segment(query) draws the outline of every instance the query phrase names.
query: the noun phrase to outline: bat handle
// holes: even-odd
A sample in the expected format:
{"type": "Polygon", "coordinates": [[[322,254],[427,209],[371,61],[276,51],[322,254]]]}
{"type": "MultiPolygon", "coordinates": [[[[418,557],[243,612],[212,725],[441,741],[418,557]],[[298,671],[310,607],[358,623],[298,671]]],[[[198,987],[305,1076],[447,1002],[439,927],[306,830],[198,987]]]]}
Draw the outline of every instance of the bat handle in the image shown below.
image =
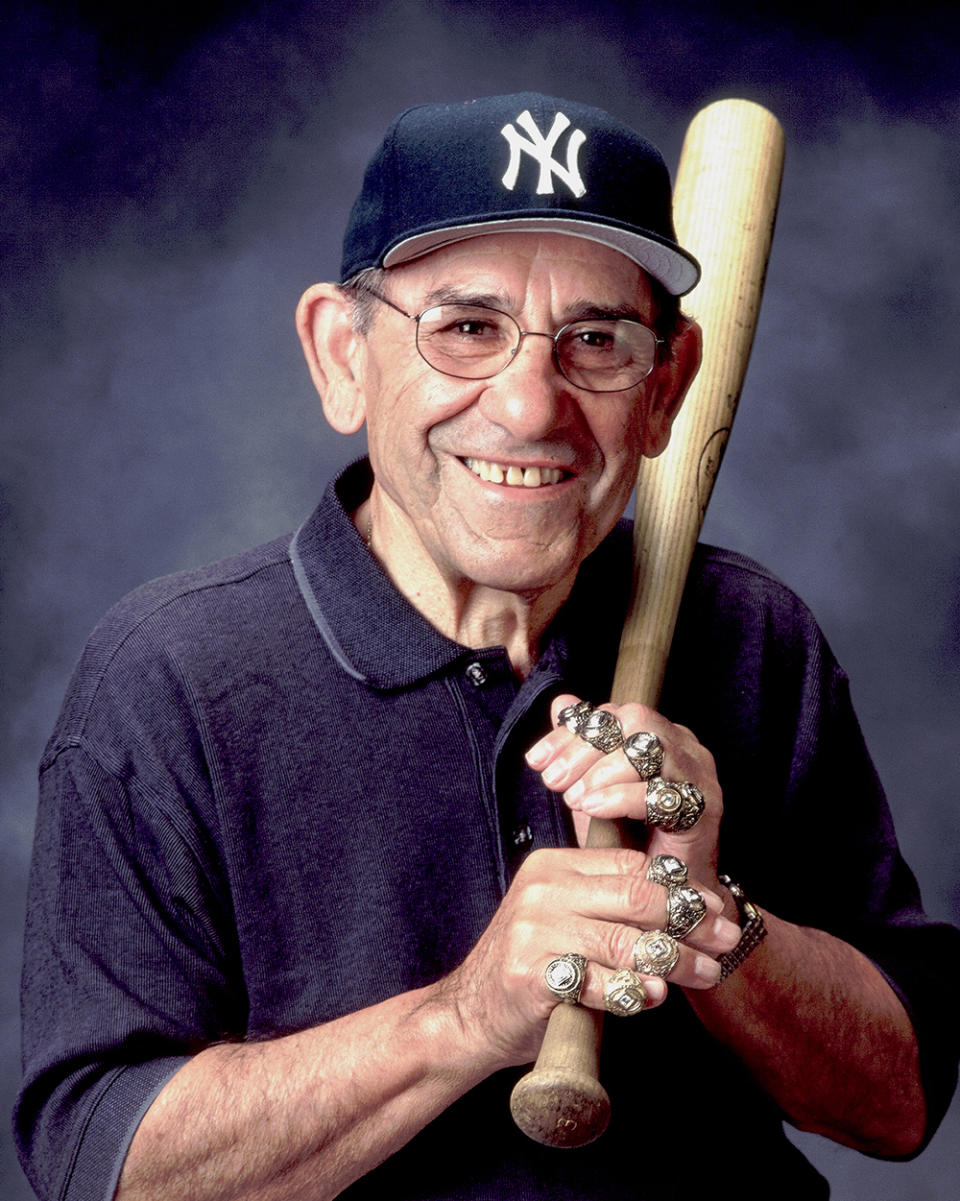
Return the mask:
{"type": "MultiPolygon", "coordinates": [[[[599,1137],[607,1127],[610,1115],[610,1099],[599,1081],[599,1056],[603,1014],[595,1010],[561,1003],[552,1011],[537,1061],[531,1070],[517,1082],[511,1094],[510,1105],[512,1116],[518,1127],[533,1140],[552,1147],[569,1148],[582,1146],[599,1137]]],[[[615,822],[594,818],[589,823],[587,845],[593,847],[614,847],[622,845],[621,831],[615,822]]]]}

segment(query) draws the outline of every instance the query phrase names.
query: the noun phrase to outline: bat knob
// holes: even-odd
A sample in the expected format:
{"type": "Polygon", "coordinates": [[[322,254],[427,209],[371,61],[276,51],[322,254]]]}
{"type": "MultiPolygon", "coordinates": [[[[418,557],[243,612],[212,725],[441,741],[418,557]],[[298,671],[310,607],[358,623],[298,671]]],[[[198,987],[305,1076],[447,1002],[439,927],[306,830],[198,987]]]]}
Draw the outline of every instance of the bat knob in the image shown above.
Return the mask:
{"type": "Polygon", "coordinates": [[[531,1139],[545,1145],[561,1148],[580,1147],[598,1138],[607,1127],[610,1115],[610,1102],[607,1093],[596,1078],[589,1075],[555,1069],[551,1070],[533,1070],[518,1081],[511,1094],[510,1107],[515,1124],[531,1139]]]}

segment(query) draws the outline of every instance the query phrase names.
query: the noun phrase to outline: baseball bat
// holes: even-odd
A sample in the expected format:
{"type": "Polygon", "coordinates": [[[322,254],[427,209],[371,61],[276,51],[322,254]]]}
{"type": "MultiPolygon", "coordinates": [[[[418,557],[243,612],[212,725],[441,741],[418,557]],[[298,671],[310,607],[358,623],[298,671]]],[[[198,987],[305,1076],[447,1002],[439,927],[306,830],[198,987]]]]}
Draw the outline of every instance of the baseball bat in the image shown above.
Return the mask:
{"type": "MultiPolygon", "coordinates": [[[[784,134],[777,120],[761,105],[733,98],[712,103],[693,117],[684,141],[674,189],[674,215],[679,241],[701,261],[702,277],[684,307],[703,327],[703,362],[677,418],[668,448],[657,459],[642,459],[638,474],[634,534],[634,589],[621,639],[612,692],[613,702],[639,701],[654,708],[657,704],[684,584],[712,489],[730,433],[753,342],[778,202],[784,152],[784,134]]],[[[552,1011],[537,1063],[516,1085],[509,1101],[515,1122],[531,1139],[555,1147],[580,1147],[601,1135],[609,1122],[610,1099],[597,1078],[602,1012],[562,1003],[552,1011]]],[[[623,845],[616,822],[594,818],[590,820],[587,846],[612,847],[623,845]]]]}

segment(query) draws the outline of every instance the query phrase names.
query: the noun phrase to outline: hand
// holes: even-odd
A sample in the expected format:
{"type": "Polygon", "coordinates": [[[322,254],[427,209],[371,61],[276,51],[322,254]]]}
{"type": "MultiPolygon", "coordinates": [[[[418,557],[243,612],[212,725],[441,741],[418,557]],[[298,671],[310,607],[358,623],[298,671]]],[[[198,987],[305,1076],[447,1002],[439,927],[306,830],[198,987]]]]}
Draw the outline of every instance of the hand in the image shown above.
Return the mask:
{"type": "MultiPolygon", "coordinates": [[[[571,950],[585,956],[588,964],[580,1003],[601,1010],[604,985],[617,970],[633,966],[633,947],[641,931],[664,928],[667,923],[667,890],[646,878],[649,855],[630,849],[566,849],[537,850],[526,859],[487,930],[462,965],[438,985],[438,999],[452,1005],[472,1055],[479,1056],[487,1070],[529,1062],[536,1057],[550,1012],[558,1002],[543,978],[549,960],[571,950]]],[[[737,925],[720,916],[723,905],[720,895],[691,878],[705,899],[707,915],[681,945],[679,959],[668,980],[687,988],[712,988],[720,972],[715,956],[732,948],[740,936],[737,925]]],[[[667,995],[663,980],[644,976],[649,1006],[660,1004],[667,995]]],[[[642,1016],[620,1020],[643,1021],[642,1016]]]]}
{"type": "MultiPolygon", "coordinates": [[[[670,832],[658,826],[649,826],[643,848],[650,854],[672,854],[685,862],[691,875],[715,891],[718,887],[717,874],[718,837],[723,804],[713,756],[686,727],[676,725],[646,706],[605,704],[599,707],[617,716],[626,735],[646,730],[658,736],[664,749],[664,762],[659,775],[666,780],[694,783],[703,795],[706,809],[691,830],[670,832]]],[[[621,749],[604,754],[561,725],[530,748],[526,756],[529,766],[540,772],[547,787],[560,792],[569,807],[592,817],[645,821],[647,787],[621,749]]],[[[562,709],[577,702],[578,698],[569,694],[558,697],[551,706],[554,723],[562,709]]]]}

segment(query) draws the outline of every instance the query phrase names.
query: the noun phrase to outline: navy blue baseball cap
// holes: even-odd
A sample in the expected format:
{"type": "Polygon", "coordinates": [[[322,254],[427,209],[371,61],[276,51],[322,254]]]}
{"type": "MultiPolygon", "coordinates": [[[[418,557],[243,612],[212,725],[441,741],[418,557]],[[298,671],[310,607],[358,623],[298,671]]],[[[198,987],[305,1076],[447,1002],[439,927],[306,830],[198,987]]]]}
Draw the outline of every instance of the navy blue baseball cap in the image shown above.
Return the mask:
{"type": "Polygon", "coordinates": [[[697,284],[701,270],[695,258],[677,244],[671,213],[670,175],[658,150],[626,125],[594,107],[535,93],[518,93],[458,103],[430,104],[407,109],[393,122],[369,164],[345,234],[341,283],[365,268],[396,266],[453,242],[487,234],[515,231],[568,233],[613,247],[637,263],[672,295],[683,295],[697,284]]]}

